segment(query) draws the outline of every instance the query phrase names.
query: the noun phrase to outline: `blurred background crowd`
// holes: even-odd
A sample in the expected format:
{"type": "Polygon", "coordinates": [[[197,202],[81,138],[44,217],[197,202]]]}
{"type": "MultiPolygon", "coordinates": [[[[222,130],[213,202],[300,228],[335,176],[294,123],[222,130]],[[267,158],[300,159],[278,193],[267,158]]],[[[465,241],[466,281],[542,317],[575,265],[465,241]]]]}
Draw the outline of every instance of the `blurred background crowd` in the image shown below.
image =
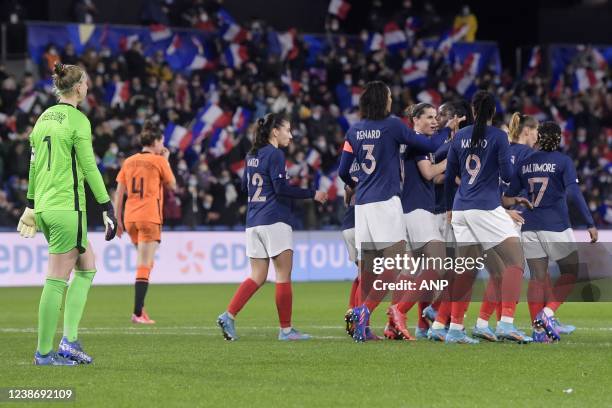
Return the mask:
{"type": "MultiPolygon", "coordinates": [[[[145,119],[154,118],[163,128],[170,123],[189,128],[197,111],[211,102],[219,106],[223,112],[235,112],[239,107],[251,112],[250,122],[270,111],[287,111],[290,116],[294,140],[286,153],[288,172],[294,185],[322,188],[330,193],[330,201],[323,206],[307,201],[295,202],[295,229],[338,228],[344,211],[341,186],[335,172],[347,124],[356,119],[355,104],[348,102],[368,80],[382,80],[390,85],[393,95],[393,112],[399,116],[411,104],[424,100],[438,104],[468,96],[459,92],[454,78],[458,69],[438,50],[426,46],[422,40],[449,28],[427,1],[417,14],[406,0],[402,12],[389,16],[373,11],[366,31],[357,36],[344,35],[342,15],[330,13],[326,23],[327,32],[321,37],[329,48],[310,60],[309,46],[298,32],[289,58],[280,59],[269,52],[270,42],[262,40],[272,28],[263,20],[240,22],[246,36],[239,41],[249,57],[239,64],[221,57],[212,64],[188,72],[172,70],[163,52],[145,56],[142,44],[136,40],[116,56],[104,48],[77,54],[73,45],[62,47],[49,46],[35,72],[16,77],[0,66],[0,227],[14,228],[25,204],[30,150],[28,136],[39,114],[56,100],[47,82],[53,63],[82,64],[90,75],[89,97],[82,107],[91,121],[94,149],[100,169],[111,195],[116,187],[115,178],[125,158],[139,150],[138,134],[145,119]],[[383,32],[391,20],[410,38],[410,47],[391,52],[388,47],[372,48],[370,32],[383,32]],[[404,66],[405,59],[420,60],[426,56],[429,61],[424,78],[416,87],[405,83],[404,66]],[[119,97],[114,97],[117,90],[108,84],[124,84],[119,97]],[[418,29],[408,29],[409,21],[418,21],[418,29]]],[[[552,87],[550,75],[540,68],[517,76],[505,65],[501,72],[485,69],[474,79],[474,88],[490,90],[499,98],[495,126],[504,126],[515,111],[533,115],[540,120],[555,119],[564,126],[563,149],[574,159],[580,180],[580,185],[598,227],[612,226],[612,97],[608,67],[595,86],[577,90],[572,84],[576,68],[592,68],[598,64],[587,51],[574,60],[552,87]]],[[[212,149],[210,136],[184,149],[173,146],[170,161],[178,182],[177,193],[166,192],[164,213],[165,224],[173,228],[239,228],[244,222],[246,198],[240,187],[241,162],[250,148],[252,124],[240,128],[233,123],[225,128],[222,152],[212,149]]],[[[221,4],[215,1],[186,2],[153,0],[144,3],[142,23],[190,27],[214,34],[224,23],[221,4]]],[[[452,24],[468,24],[461,41],[473,41],[477,34],[477,19],[468,8],[462,8],[452,24]]],[[[76,3],[75,15],[81,22],[95,22],[96,9],[92,2],[85,0],[76,3]]],[[[213,43],[220,51],[227,45],[222,32],[213,43]]],[[[90,225],[100,224],[98,218],[90,217],[90,225]]]]}

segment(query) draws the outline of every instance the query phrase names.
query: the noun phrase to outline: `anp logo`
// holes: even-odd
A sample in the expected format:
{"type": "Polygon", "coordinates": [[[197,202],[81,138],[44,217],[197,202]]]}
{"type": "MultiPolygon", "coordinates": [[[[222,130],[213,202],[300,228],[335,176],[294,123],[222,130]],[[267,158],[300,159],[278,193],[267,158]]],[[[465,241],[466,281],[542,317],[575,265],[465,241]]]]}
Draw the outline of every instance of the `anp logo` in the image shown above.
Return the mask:
{"type": "Polygon", "coordinates": [[[181,251],[177,253],[177,257],[183,265],[179,270],[183,273],[188,273],[192,271],[192,267],[195,272],[199,273],[203,273],[204,269],[202,263],[205,258],[205,254],[203,251],[194,249],[193,241],[188,241],[186,245],[186,252],[181,251]]]}

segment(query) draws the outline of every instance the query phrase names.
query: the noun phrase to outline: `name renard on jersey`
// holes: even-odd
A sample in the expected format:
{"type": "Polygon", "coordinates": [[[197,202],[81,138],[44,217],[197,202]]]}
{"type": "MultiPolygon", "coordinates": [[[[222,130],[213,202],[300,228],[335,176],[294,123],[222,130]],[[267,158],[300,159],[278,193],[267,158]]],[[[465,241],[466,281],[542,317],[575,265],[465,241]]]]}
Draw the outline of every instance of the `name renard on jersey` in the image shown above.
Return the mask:
{"type": "Polygon", "coordinates": [[[556,163],[530,163],[522,166],[522,174],[537,172],[541,172],[554,173],[556,172],[556,163]]]}
{"type": "Polygon", "coordinates": [[[381,137],[381,131],[378,129],[368,129],[364,130],[360,130],[356,131],[356,138],[357,140],[370,139],[377,139],[381,137]]]}
{"type": "MultiPolygon", "coordinates": [[[[479,147],[477,146],[472,146],[471,140],[469,139],[462,139],[461,142],[461,148],[466,148],[479,147]]],[[[486,148],[488,144],[488,140],[484,139],[479,142],[481,148],[486,148]]]]}

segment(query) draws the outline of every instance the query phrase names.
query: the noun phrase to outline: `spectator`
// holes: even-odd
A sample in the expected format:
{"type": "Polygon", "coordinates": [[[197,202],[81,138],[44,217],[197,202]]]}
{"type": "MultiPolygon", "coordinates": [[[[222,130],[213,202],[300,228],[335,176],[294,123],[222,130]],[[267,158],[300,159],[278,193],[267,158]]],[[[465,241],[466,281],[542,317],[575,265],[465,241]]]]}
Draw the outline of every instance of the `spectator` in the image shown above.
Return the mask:
{"type": "Polygon", "coordinates": [[[453,25],[453,29],[457,29],[467,24],[468,29],[466,34],[463,41],[470,42],[474,42],[476,38],[476,33],[478,28],[478,24],[476,16],[472,13],[468,5],[463,5],[460,14],[455,17],[453,25]]]}

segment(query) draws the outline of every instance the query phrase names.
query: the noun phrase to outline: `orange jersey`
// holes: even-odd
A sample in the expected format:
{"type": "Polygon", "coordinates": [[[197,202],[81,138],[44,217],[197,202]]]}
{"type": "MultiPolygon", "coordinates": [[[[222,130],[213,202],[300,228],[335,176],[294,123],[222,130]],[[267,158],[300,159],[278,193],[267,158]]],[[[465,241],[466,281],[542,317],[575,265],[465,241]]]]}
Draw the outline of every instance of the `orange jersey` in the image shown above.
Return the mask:
{"type": "Polygon", "coordinates": [[[168,162],[164,157],[148,153],[138,153],[126,159],[117,177],[117,182],[123,184],[126,188],[128,197],[125,205],[124,222],[126,223],[143,221],[162,224],[163,192],[163,185],[174,182],[174,176],[168,162]]]}

